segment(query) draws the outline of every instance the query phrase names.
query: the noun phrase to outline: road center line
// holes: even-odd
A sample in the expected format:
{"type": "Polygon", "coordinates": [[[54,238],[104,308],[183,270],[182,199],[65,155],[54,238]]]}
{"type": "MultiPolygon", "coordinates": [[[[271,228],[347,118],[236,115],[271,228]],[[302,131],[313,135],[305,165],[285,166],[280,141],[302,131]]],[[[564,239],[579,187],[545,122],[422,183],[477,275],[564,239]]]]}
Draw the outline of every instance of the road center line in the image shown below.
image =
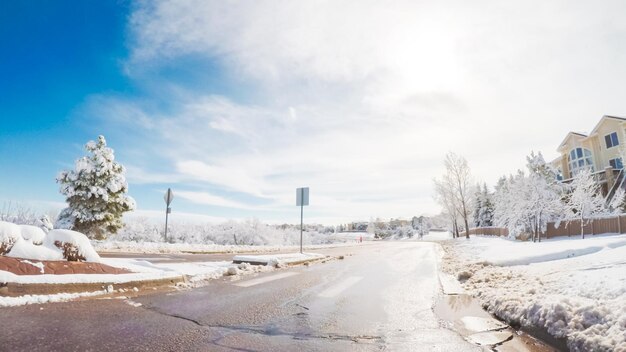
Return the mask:
{"type": "Polygon", "coordinates": [[[285,273],[281,273],[273,275],[255,279],[245,281],[236,283],[234,284],[235,286],[244,287],[248,287],[257,285],[281,279],[299,274],[300,273],[294,272],[283,272],[285,273]]]}
{"type": "Polygon", "coordinates": [[[354,276],[349,277],[342,282],[319,293],[318,296],[321,297],[331,298],[336,296],[363,279],[362,277],[354,276]]]}

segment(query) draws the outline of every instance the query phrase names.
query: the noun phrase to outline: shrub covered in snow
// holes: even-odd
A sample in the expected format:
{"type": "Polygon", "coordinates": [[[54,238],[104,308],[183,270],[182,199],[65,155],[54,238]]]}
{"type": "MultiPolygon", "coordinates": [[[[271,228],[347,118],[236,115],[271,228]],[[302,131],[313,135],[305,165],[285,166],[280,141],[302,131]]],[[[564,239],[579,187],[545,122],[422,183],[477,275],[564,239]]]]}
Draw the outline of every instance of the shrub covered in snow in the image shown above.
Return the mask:
{"type": "Polygon", "coordinates": [[[83,234],[75,231],[67,230],[53,230],[46,234],[42,229],[34,226],[26,225],[18,225],[8,222],[0,221],[0,255],[4,255],[17,258],[37,260],[59,260],[99,262],[100,258],[96,251],[93,248],[88,238],[83,234]]]}
{"type": "Polygon", "coordinates": [[[61,250],[55,247],[51,247],[43,245],[36,245],[29,241],[23,239],[19,239],[14,245],[11,249],[6,255],[10,257],[26,259],[37,260],[64,260],[63,254],[61,250]]]}
{"type": "Polygon", "coordinates": [[[60,192],[65,196],[69,207],[63,210],[57,223],[59,227],[71,228],[85,233],[94,238],[99,239],[105,238],[108,233],[115,233],[123,226],[122,219],[122,213],[135,209],[135,203],[133,199],[126,195],[128,188],[125,176],[125,168],[114,160],[114,153],[112,149],[106,146],[106,141],[103,136],[99,136],[97,141],[90,141],[84,146],[90,154],[75,161],[75,170],[62,171],[57,178],[57,182],[61,185],[60,192]]]}
{"type": "Polygon", "coordinates": [[[69,261],[80,261],[99,262],[100,258],[96,251],[95,251],[86,235],[76,231],[61,229],[49,231],[45,238],[44,245],[49,248],[59,248],[63,253],[63,257],[69,261]]]}
{"type": "MultiPolygon", "coordinates": [[[[265,224],[256,219],[251,219],[243,221],[229,221],[217,224],[207,223],[199,224],[174,223],[169,225],[167,242],[176,243],[210,244],[229,245],[294,245],[299,244],[300,236],[299,228],[291,226],[282,225],[278,226],[265,224]]],[[[163,232],[164,228],[162,224],[149,222],[146,218],[128,219],[125,226],[115,235],[108,238],[112,241],[153,242],[164,242],[163,232]]],[[[314,229],[307,229],[304,234],[304,244],[321,244],[333,242],[332,233],[319,232],[314,229]]]]}
{"type": "Polygon", "coordinates": [[[4,202],[0,211],[0,221],[4,221],[16,224],[22,224],[35,225],[37,222],[37,218],[36,214],[34,210],[28,206],[24,204],[11,202],[4,202]]]}
{"type": "Polygon", "coordinates": [[[21,239],[21,232],[19,226],[9,222],[4,221],[0,221],[0,255],[3,255],[9,252],[16,242],[21,239]]]}
{"type": "Polygon", "coordinates": [[[19,225],[21,235],[23,239],[29,241],[35,245],[41,245],[46,235],[46,234],[40,227],[29,225],[19,225]]]}

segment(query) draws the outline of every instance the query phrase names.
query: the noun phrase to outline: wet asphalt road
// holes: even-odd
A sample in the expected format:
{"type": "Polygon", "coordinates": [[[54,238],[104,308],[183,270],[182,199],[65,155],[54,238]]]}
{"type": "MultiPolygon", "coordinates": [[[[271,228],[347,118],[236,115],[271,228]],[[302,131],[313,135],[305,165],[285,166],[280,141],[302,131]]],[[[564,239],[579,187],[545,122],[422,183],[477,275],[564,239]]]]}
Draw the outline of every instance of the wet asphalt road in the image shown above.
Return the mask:
{"type": "Polygon", "coordinates": [[[6,308],[0,309],[3,325],[0,331],[0,350],[5,351],[298,351],[472,351],[480,349],[466,342],[457,333],[441,328],[432,310],[433,303],[439,292],[436,245],[424,242],[385,242],[354,247],[338,248],[320,251],[332,254],[346,254],[345,259],[307,266],[294,267],[242,278],[236,281],[216,280],[202,288],[138,296],[130,300],[106,299],[6,308]]]}

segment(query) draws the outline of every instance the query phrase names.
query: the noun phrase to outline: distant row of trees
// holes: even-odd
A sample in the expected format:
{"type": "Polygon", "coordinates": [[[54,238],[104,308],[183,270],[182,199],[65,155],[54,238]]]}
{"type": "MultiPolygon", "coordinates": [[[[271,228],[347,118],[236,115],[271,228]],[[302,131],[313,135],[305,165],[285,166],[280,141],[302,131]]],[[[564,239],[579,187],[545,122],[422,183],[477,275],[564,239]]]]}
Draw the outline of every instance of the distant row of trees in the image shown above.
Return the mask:
{"type": "Polygon", "coordinates": [[[492,194],[484,183],[481,188],[472,182],[469,166],[464,158],[453,153],[448,153],[444,161],[446,172],[441,178],[434,180],[435,192],[435,199],[442,207],[454,237],[458,237],[461,232],[473,227],[484,227],[493,226],[507,228],[510,236],[517,237],[524,234],[529,235],[533,241],[540,241],[542,233],[546,231],[548,222],[558,222],[571,219],[580,219],[581,235],[584,239],[583,228],[591,217],[621,213],[625,197],[623,189],[619,189],[608,204],[602,194],[592,172],[588,169],[580,170],[569,185],[557,180],[557,172],[544,159],[541,153],[532,153],[527,157],[526,171],[520,170],[514,175],[501,177],[495,186],[495,190],[492,194]]]}

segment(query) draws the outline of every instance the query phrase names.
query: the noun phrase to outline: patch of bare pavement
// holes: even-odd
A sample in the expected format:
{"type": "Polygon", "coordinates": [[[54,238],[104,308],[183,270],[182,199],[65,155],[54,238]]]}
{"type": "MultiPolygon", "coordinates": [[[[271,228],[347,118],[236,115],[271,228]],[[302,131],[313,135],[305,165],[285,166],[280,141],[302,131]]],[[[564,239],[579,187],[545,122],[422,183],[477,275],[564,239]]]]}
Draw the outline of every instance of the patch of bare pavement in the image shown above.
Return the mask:
{"type": "MultiPolygon", "coordinates": [[[[488,349],[503,351],[550,351],[537,345],[531,345],[522,337],[494,345],[484,344],[485,340],[471,339],[453,326],[441,322],[446,307],[432,304],[441,296],[438,274],[438,244],[404,241],[379,243],[375,245],[325,250],[323,254],[341,256],[345,259],[306,266],[299,266],[247,276],[234,280],[225,277],[200,288],[157,292],[136,296],[120,296],[103,299],[2,308],[2,317],[8,323],[0,331],[0,350],[61,351],[99,351],[103,350],[156,351],[192,350],[197,351],[381,351],[481,351],[488,349]]],[[[473,319],[461,320],[467,330],[485,323],[477,311],[472,311],[473,319]]],[[[507,328],[496,332],[511,332],[507,328]]],[[[458,303],[448,302],[448,306],[458,303]]]]}

